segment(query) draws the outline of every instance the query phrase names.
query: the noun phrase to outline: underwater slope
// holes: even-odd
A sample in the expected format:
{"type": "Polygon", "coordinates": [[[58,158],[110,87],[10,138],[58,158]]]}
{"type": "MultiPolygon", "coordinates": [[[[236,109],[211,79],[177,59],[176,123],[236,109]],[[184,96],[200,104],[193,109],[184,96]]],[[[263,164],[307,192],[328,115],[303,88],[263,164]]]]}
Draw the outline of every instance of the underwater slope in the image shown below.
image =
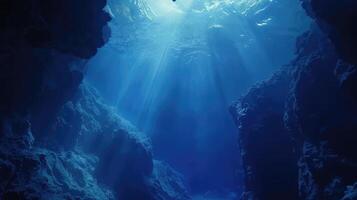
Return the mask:
{"type": "Polygon", "coordinates": [[[165,163],[158,161],[153,161],[149,141],[141,136],[130,124],[118,116],[109,108],[98,101],[99,97],[92,90],[82,85],[75,98],[65,104],[58,114],[50,132],[51,136],[47,137],[47,145],[35,145],[29,123],[22,124],[20,120],[15,124],[9,125],[5,136],[1,137],[0,160],[0,172],[3,178],[0,185],[2,199],[26,199],[30,198],[41,199],[128,199],[178,200],[190,199],[184,184],[182,176],[165,163]]]}
{"type": "Polygon", "coordinates": [[[94,174],[98,182],[111,188],[118,199],[151,199],[155,200],[166,199],[190,199],[186,190],[182,176],[165,163],[160,161],[154,161],[151,150],[151,145],[149,139],[147,138],[128,122],[115,114],[114,109],[107,106],[99,101],[100,98],[94,89],[89,87],[84,84],[80,89],[77,95],[70,101],[66,103],[57,118],[54,131],[57,135],[61,135],[63,140],[69,138],[73,142],[63,141],[62,143],[60,138],[56,138],[56,143],[69,144],[75,144],[73,148],[83,151],[98,158],[98,162],[94,170],[94,174]],[[64,133],[70,133],[71,137],[65,137],[64,133]]]}
{"type": "Polygon", "coordinates": [[[287,195],[293,195],[290,199],[324,200],[349,199],[356,199],[357,167],[356,146],[357,138],[356,133],[357,129],[356,122],[357,111],[356,92],[356,55],[355,34],[356,26],[352,23],[356,18],[357,9],[355,1],[324,1],[312,0],[303,2],[304,6],[319,26],[312,26],[311,30],[300,37],[297,42],[297,58],[288,66],[283,67],[283,73],[278,73],[269,80],[253,89],[236,104],[231,108],[240,130],[240,141],[242,149],[245,168],[246,192],[242,199],[285,199],[287,195]],[[289,151],[292,155],[290,162],[295,162],[294,166],[285,162],[278,165],[272,165],[271,161],[280,156],[285,156],[289,151]],[[287,193],[278,186],[287,183],[299,193],[287,193]],[[290,177],[288,182],[283,182],[280,177],[281,173],[290,177]],[[256,144],[257,136],[260,142],[256,144]],[[285,77],[291,77],[288,81],[285,77]],[[282,172],[276,172],[278,168],[282,172]],[[271,184],[276,180],[277,184],[271,184]]]}

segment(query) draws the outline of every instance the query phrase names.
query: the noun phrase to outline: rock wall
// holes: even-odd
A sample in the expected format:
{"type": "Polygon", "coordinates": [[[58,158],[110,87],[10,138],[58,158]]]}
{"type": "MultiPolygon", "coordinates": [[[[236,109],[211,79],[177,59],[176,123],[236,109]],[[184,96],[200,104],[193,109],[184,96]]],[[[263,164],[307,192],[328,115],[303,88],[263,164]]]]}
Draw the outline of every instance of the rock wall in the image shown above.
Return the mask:
{"type": "Polygon", "coordinates": [[[237,125],[239,128],[239,142],[245,175],[245,192],[242,199],[288,199],[292,200],[297,199],[298,194],[297,185],[298,176],[296,163],[298,159],[293,151],[292,140],[283,122],[284,114],[284,101],[288,94],[290,75],[287,70],[275,74],[271,80],[258,85],[253,88],[232,107],[231,111],[237,121],[237,125]]]}
{"type": "Polygon", "coordinates": [[[95,54],[98,48],[104,44],[102,30],[110,18],[103,10],[106,0],[75,1],[43,1],[39,0],[19,1],[4,0],[0,4],[0,42],[0,71],[0,124],[1,162],[0,171],[2,178],[0,194],[0,199],[61,199],[72,198],[113,199],[111,192],[107,191],[99,186],[91,174],[95,162],[90,158],[82,154],[73,152],[63,153],[46,149],[38,145],[33,145],[34,141],[41,141],[42,137],[48,133],[47,129],[63,104],[70,99],[83,79],[81,62],[95,54]]]}
{"type": "MultiPolygon", "coordinates": [[[[320,33],[313,32],[305,35],[304,39],[305,47],[314,48],[313,52],[306,54],[301,63],[297,67],[295,72],[296,76],[291,89],[293,92],[287,104],[288,108],[286,122],[291,129],[299,150],[299,186],[300,194],[303,199],[341,199],[348,186],[353,184],[357,179],[355,144],[357,137],[354,133],[357,129],[355,121],[356,111],[356,105],[353,99],[343,88],[344,79],[349,76],[349,71],[355,67],[346,63],[339,58],[329,40],[320,33]]],[[[307,51],[304,48],[302,52],[307,51]]]]}
{"type": "MultiPolygon", "coordinates": [[[[283,73],[276,75],[265,83],[253,89],[236,104],[232,109],[240,131],[240,140],[245,168],[246,180],[246,192],[243,199],[295,199],[317,200],[356,199],[357,166],[356,153],[357,130],[356,89],[356,43],[356,28],[353,24],[357,11],[356,3],[352,1],[326,1],[312,0],[303,2],[305,9],[315,20],[317,25],[312,25],[310,31],[301,36],[297,42],[297,58],[287,67],[282,68],[289,74],[283,73]],[[278,184],[271,184],[275,181],[279,181],[281,177],[272,177],[271,174],[279,175],[277,169],[282,170],[281,176],[289,175],[287,183],[298,191],[294,196],[287,198],[285,193],[278,184]],[[285,162],[278,165],[270,165],[275,158],[286,154],[286,152],[292,152],[291,159],[296,164],[290,165],[285,162]],[[262,192],[262,188],[275,194],[272,196],[262,192]],[[278,83],[277,81],[290,76],[287,81],[278,83]],[[275,147],[276,151],[266,151],[275,147]],[[259,170],[264,168],[264,174],[259,170]],[[259,133],[262,137],[256,137],[259,133]],[[270,141],[275,138],[273,143],[270,141]]],[[[280,162],[285,160],[279,157],[280,162]]]]}
{"type": "Polygon", "coordinates": [[[79,87],[82,82],[86,60],[94,55],[106,41],[108,34],[107,23],[110,19],[109,15],[103,11],[107,0],[89,0],[81,1],[63,0],[59,1],[25,0],[16,1],[4,0],[0,4],[0,93],[0,199],[8,200],[19,199],[133,199],[174,200],[189,199],[183,178],[168,165],[153,160],[149,141],[138,133],[135,128],[115,114],[113,110],[102,103],[94,90],[86,86],[79,87]]]}
{"type": "Polygon", "coordinates": [[[44,135],[48,135],[48,128],[52,122],[61,106],[70,99],[81,82],[83,77],[81,64],[84,60],[94,55],[99,47],[104,44],[103,30],[110,18],[103,10],[107,0],[73,1],[68,0],[60,1],[43,1],[39,0],[17,1],[5,0],[0,2],[0,39],[1,43],[0,50],[0,141],[0,158],[1,162],[0,171],[2,178],[0,194],[0,199],[73,199],[77,197],[97,199],[113,199],[112,194],[98,185],[91,174],[95,162],[88,156],[73,151],[66,153],[49,150],[39,145],[44,135]]]}
{"type": "Polygon", "coordinates": [[[356,38],[357,28],[354,23],[357,19],[357,2],[350,0],[344,0],[340,1],[332,0],[301,0],[306,11],[315,21],[320,27],[328,36],[333,43],[340,56],[345,60],[352,63],[357,63],[357,40],[356,38]]]}
{"type": "Polygon", "coordinates": [[[1,97],[0,102],[0,108],[1,118],[6,118],[16,116],[28,118],[31,122],[34,135],[39,136],[45,132],[46,126],[54,117],[59,108],[71,97],[83,78],[83,67],[82,62],[96,53],[97,49],[104,44],[103,31],[110,18],[103,10],[107,0],[73,1],[68,0],[62,1],[43,1],[39,0],[19,1],[3,0],[0,7],[0,25],[1,29],[0,38],[1,43],[0,52],[0,63],[1,67],[0,84],[1,97]]]}

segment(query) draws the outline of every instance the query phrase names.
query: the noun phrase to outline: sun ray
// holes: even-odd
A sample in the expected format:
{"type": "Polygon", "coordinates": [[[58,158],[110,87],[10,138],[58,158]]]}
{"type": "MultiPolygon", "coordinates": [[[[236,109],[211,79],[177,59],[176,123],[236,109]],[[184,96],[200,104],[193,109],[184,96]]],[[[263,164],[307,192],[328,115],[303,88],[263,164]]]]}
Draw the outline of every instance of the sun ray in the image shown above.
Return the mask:
{"type": "MultiPolygon", "coordinates": [[[[140,7],[139,11],[131,8],[126,9],[121,7],[119,14],[115,12],[114,5],[111,9],[115,17],[112,25],[113,35],[109,45],[112,56],[117,56],[112,63],[106,62],[121,73],[119,82],[110,88],[116,99],[114,105],[122,116],[130,121],[152,138],[155,155],[175,166],[193,181],[197,181],[205,186],[222,184],[226,186],[234,184],[232,178],[234,172],[227,156],[235,152],[228,153],[225,149],[236,149],[235,127],[228,110],[229,105],[258,81],[268,78],[278,67],[293,57],[294,37],[305,30],[297,23],[293,25],[282,23],[266,12],[274,2],[270,0],[209,0],[205,1],[183,0],[134,0],[140,7]],[[217,165],[217,159],[227,171],[219,172],[214,170],[217,165]],[[276,29],[287,29],[293,27],[292,31],[282,33],[276,29]],[[274,52],[285,55],[281,58],[274,58],[274,52]],[[194,168],[208,168],[198,172],[194,168]],[[135,17],[129,13],[140,13],[135,17]],[[278,44],[271,43],[280,39],[278,44]]],[[[289,18],[288,11],[284,11],[281,16],[289,18]]]]}

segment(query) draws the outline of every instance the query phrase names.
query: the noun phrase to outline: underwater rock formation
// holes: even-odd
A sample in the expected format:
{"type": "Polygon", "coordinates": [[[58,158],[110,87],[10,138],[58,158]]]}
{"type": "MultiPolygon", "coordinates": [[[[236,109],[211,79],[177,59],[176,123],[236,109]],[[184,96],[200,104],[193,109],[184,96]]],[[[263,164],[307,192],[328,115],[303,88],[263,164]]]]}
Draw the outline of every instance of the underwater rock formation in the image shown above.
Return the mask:
{"type": "Polygon", "coordinates": [[[53,126],[53,132],[59,137],[53,137],[54,141],[49,143],[59,145],[58,148],[72,148],[76,147],[81,149],[87,153],[96,155],[99,159],[98,164],[95,170],[95,175],[99,182],[112,188],[119,198],[130,199],[151,199],[156,200],[165,199],[190,199],[184,184],[183,178],[174,170],[166,164],[162,162],[153,160],[150,141],[143,134],[139,132],[128,122],[117,115],[113,109],[100,102],[100,98],[94,89],[89,87],[84,84],[72,100],[66,103],[57,118],[56,122],[53,126]],[[70,137],[62,137],[69,133],[70,137]],[[70,144],[74,146],[67,146],[70,144]]]}
{"type": "Polygon", "coordinates": [[[298,58],[301,62],[296,65],[295,78],[292,83],[291,88],[292,92],[289,100],[287,103],[287,113],[286,124],[292,130],[292,134],[295,139],[299,156],[299,189],[301,197],[305,199],[324,199],[329,200],[342,198],[349,185],[353,185],[357,178],[357,172],[356,167],[357,161],[355,157],[357,136],[354,134],[357,129],[355,118],[356,114],[356,105],[353,99],[343,88],[343,81],[350,75],[349,71],[354,67],[344,62],[335,51],[333,46],[323,34],[316,31],[307,34],[303,37],[302,48],[299,50],[302,56],[298,58]]]}
{"type": "Polygon", "coordinates": [[[115,114],[113,110],[99,101],[100,97],[95,94],[95,90],[82,85],[75,96],[63,106],[52,125],[49,133],[46,137],[47,144],[40,147],[34,144],[30,123],[20,120],[15,123],[11,120],[11,124],[3,123],[3,129],[6,134],[1,138],[0,151],[0,173],[4,178],[0,184],[0,194],[2,198],[7,199],[19,198],[24,199],[28,198],[49,199],[120,199],[185,200],[190,198],[184,184],[182,176],[165,163],[158,161],[153,161],[149,140],[143,136],[129,123],[115,114]]]}
{"type": "Polygon", "coordinates": [[[59,108],[71,97],[82,80],[83,62],[95,54],[98,48],[102,46],[105,42],[103,34],[110,16],[102,10],[106,4],[106,0],[95,0],[74,2],[69,0],[61,1],[45,1],[33,0],[16,2],[9,0],[1,1],[0,12],[0,38],[1,42],[0,53],[0,63],[1,67],[0,84],[1,95],[0,102],[0,108],[1,118],[8,118],[13,116],[26,117],[31,121],[33,133],[40,140],[41,135],[46,133],[48,124],[55,116],[59,108]]]}
{"type": "Polygon", "coordinates": [[[165,163],[158,161],[153,161],[149,139],[141,136],[132,125],[115,114],[113,110],[99,101],[100,97],[95,94],[95,90],[82,85],[74,98],[63,106],[52,125],[51,130],[46,138],[47,144],[39,147],[33,143],[35,139],[32,135],[30,123],[21,120],[14,122],[14,120],[2,124],[4,134],[0,141],[0,173],[3,178],[0,183],[0,196],[5,199],[12,199],[17,198],[24,199],[28,198],[49,199],[120,199],[185,200],[190,198],[184,184],[182,176],[165,163]]]}
{"type": "Polygon", "coordinates": [[[251,89],[238,103],[233,106],[231,111],[237,121],[237,125],[239,128],[239,145],[241,149],[242,160],[244,164],[245,180],[245,192],[242,199],[288,199],[293,200],[298,198],[297,184],[298,176],[296,163],[297,159],[293,151],[292,141],[287,129],[285,128],[283,120],[284,116],[284,102],[289,90],[289,81],[291,76],[286,69],[276,74],[269,80],[251,89]]]}
{"type": "MultiPolygon", "coordinates": [[[[327,6],[325,1],[312,1],[304,1],[306,9],[316,20],[319,27],[312,26],[311,30],[300,37],[297,42],[297,57],[286,70],[291,74],[291,78],[275,87],[273,96],[265,95],[271,91],[266,85],[274,86],[277,79],[276,75],[271,79],[257,88],[252,89],[239,103],[232,108],[240,130],[240,139],[243,155],[245,168],[247,199],[286,199],[278,186],[270,184],[273,180],[266,181],[267,177],[278,168],[287,171],[298,173],[298,179],[290,179],[296,181],[295,186],[299,193],[297,198],[310,200],[356,199],[357,166],[356,147],[357,138],[356,134],[357,128],[356,118],[357,114],[356,89],[356,72],[355,59],[355,34],[352,34],[356,27],[348,22],[357,14],[355,4],[351,1],[328,1],[327,6]],[[286,153],[286,149],[289,145],[297,160],[296,165],[289,165],[268,166],[264,174],[260,174],[258,170],[264,160],[273,160],[277,155],[286,153]],[[279,141],[287,140],[285,144],[277,143],[278,152],[269,153],[261,147],[268,146],[272,136],[279,141]],[[271,133],[270,137],[260,137],[260,147],[252,146],[255,142],[253,133],[259,133],[267,135],[271,133]],[[277,192],[275,198],[267,196],[260,196],[262,187],[277,192]],[[272,127],[275,132],[261,127],[272,127]],[[247,118],[254,123],[245,123],[247,118]],[[276,112],[280,115],[270,116],[276,112]]],[[[285,79],[286,74],[282,73],[279,79],[285,79]]],[[[280,179],[273,177],[274,181],[280,179]]]]}
{"type": "Polygon", "coordinates": [[[0,199],[8,200],[19,199],[95,199],[99,200],[138,197],[145,195],[145,199],[189,199],[180,175],[167,165],[153,161],[149,140],[141,138],[135,128],[115,114],[113,110],[102,104],[93,89],[83,86],[78,90],[83,78],[86,60],[94,55],[99,47],[105,43],[108,36],[107,22],[111,19],[103,10],[107,2],[103,0],[69,1],[42,1],[38,0],[16,1],[5,0],[0,3],[0,43],[0,92],[0,199]]]}
{"type": "Polygon", "coordinates": [[[60,153],[42,148],[32,147],[28,142],[26,146],[22,143],[28,139],[26,134],[22,137],[11,137],[6,139],[2,138],[0,145],[0,173],[1,177],[0,186],[0,197],[5,200],[26,199],[82,199],[105,200],[114,199],[112,192],[99,185],[93,174],[97,160],[94,156],[89,156],[79,152],[72,151],[60,153]]]}
{"type": "Polygon", "coordinates": [[[1,67],[2,65],[1,85],[2,97],[8,98],[1,98],[1,112],[21,111],[28,110],[30,105],[39,100],[41,95],[45,95],[46,89],[51,89],[48,93],[57,91],[54,89],[62,89],[64,92],[78,84],[80,76],[73,66],[68,62],[80,58],[88,58],[95,54],[98,48],[104,44],[103,33],[103,28],[110,19],[108,14],[103,11],[106,2],[105,0],[95,1],[75,2],[67,0],[58,2],[52,1],[46,1],[46,2],[34,0],[17,2],[6,0],[1,2],[0,14],[1,40],[1,67]],[[60,73],[55,77],[51,76],[53,73],[60,73]],[[72,85],[70,84],[72,81],[77,83],[72,85]],[[68,85],[63,85],[63,82],[67,82],[68,85]]]}
{"type": "Polygon", "coordinates": [[[185,187],[184,179],[181,174],[172,169],[169,165],[164,162],[155,160],[154,163],[154,169],[151,177],[149,180],[150,190],[154,197],[153,199],[164,200],[186,200],[191,199],[185,187]]]}
{"type": "Polygon", "coordinates": [[[357,28],[354,22],[357,20],[357,2],[352,0],[345,0],[341,1],[331,0],[301,0],[308,14],[315,19],[316,23],[323,29],[332,41],[336,49],[339,53],[342,58],[349,62],[356,64],[357,62],[357,28]]]}
{"type": "Polygon", "coordinates": [[[0,198],[5,200],[28,199],[95,199],[99,200],[106,199],[114,199],[113,193],[98,184],[93,174],[98,159],[93,156],[86,155],[78,151],[65,151],[59,152],[36,146],[34,144],[35,139],[32,134],[30,123],[20,118],[15,120],[2,121],[2,135],[0,139],[0,174],[1,178],[0,185],[0,198]]]}
{"type": "Polygon", "coordinates": [[[295,79],[292,84],[292,93],[291,98],[287,105],[287,126],[291,126],[291,130],[296,130],[293,134],[296,139],[300,155],[299,164],[299,186],[300,194],[303,199],[356,199],[356,190],[354,186],[357,181],[357,167],[356,146],[357,138],[356,134],[357,129],[356,120],[357,113],[356,90],[357,85],[356,66],[356,25],[352,22],[356,20],[357,6],[356,2],[350,1],[320,1],[314,0],[309,4],[315,20],[322,30],[323,34],[316,29],[305,35],[299,45],[299,57],[300,63],[296,66],[295,79]]]}
{"type": "Polygon", "coordinates": [[[0,11],[0,38],[1,42],[0,53],[0,63],[1,67],[0,84],[1,95],[0,100],[0,136],[1,182],[0,199],[72,199],[76,198],[87,199],[113,199],[111,193],[98,185],[91,173],[94,169],[95,160],[88,156],[73,151],[65,152],[58,152],[46,149],[37,144],[43,135],[47,133],[47,128],[55,117],[59,108],[72,96],[83,79],[81,64],[82,59],[88,58],[95,54],[96,50],[104,44],[102,28],[104,28],[110,17],[103,11],[106,1],[40,1],[36,0],[22,1],[12,1],[6,0],[1,2],[0,11]]]}
{"type": "Polygon", "coordinates": [[[104,44],[103,29],[110,18],[103,10],[106,1],[40,1],[36,0],[22,1],[14,1],[6,0],[1,2],[0,11],[0,38],[1,42],[0,53],[0,64],[1,68],[0,79],[0,134],[1,184],[0,199],[66,199],[79,197],[83,199],[112,199],[110,192],[98,186],[91,173],[94,169],[95,162],[91,157],[73,151],[65,152],[59,152],[46,149],[40,145],[42,136],[48,134],[48,128],[62,105],[70,99],[81,82],[83,77],[81,63],[85,59],[91,57],[104,44]]]}

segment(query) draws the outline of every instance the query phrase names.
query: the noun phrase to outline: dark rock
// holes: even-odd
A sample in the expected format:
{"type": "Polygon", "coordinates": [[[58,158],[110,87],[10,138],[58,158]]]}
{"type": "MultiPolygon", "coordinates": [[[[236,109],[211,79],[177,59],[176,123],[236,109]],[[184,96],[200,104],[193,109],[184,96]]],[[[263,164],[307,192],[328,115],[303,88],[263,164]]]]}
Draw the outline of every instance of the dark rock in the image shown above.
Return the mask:
{"type": "Polygon", "coordinates": [[[19,148],[12,139],[1,140],[0,157],[0,173],[1,177],[0,186],[0,198],[5,200],[24,199],[79,199],[84,200],[93,199],[91,200],[115,199],[110,191],[98,185],[97,181],[93,176],[94,167],[97,161],[95,157],[91,157],[78,152],[61,152],[59,153],[39,148],[19,148]]]}
{"type": "Polygon", "coordinates": [[[91,57],[96,53],[96,49],[104,44],[102,33],[102,29],[110,19],[109,15],[103,11],[106,4],[106,0],[73,1],[69,0],[57,1],[51,0],[49,1],[35,0],[15,2],[10,0],[5,0],[1,2],[0,19],[0,25],[2,29],[1,39],[5,42],[1,45],[12,47],[14,49],[18,47],[45,48],[58,50],[64,53],[80,57],[87,58],[91,57]]]}
{"type": "Polygon", "coordinates": [[[301,0],[308,13],[313,17],[320,26],[328,35],[333,42],[340,56],[347,61],[352,63],[357,64],[357,28],[355,22],[357,19],[357,2],[353,0],[339,0],[341,1],[333,0],[301,0]]]}
{"type": "MultiPolygon", "coordinates": [[[[298,165],[285,170],[292,170],[298,168],[299,199],[317,200],[356,199],[356,194],[357,166],[356,145],[357,117],[356,84],[357,80],[356,71],[357,56],[356,41],[356,27],[354,23],[357,17],[357,2],[349,0],[338,1],[330,0],[325,1],[319,0],[302,0],[304,7],[310,16],[314,18],[319,27],[312,26],[310,31],[301,36],[297,42],[297,57],[291,64],[291,80],[284,84],[290,86],[288,95],[284,92],[278,96],[286,102],[280,102],[280,106],[285,104],[284,129],[280,133],[288,132],[294,142],[292,147],[295,151],[298,158],[298,165]]],[[[269,189],[273,186],[262,181],[266,175],[257,173],[254,169],[258,167],[258,163],[253,163],[252,170],[246,172],[247,176],[259,180],[260,186],[246,184],[247,189],[246,198],[269,199],[267,195],[258,197],[257,192],[261,187],[269,189]]],[[[266,109],[263,107],[261,112],[257,112],[258,109],[246,109],[243,116],[254,116],[253,121],[248,123],[238,117],[238,122],[243,135],[254,123],[264,127],[272,124],[271,120],[258,121],[266,109]]],[[[244,99],[249,99],[247,105],[253,105],[261,100],[263,105],[270,108],[275,103],[256,95],[252,100],[249,93],[244,99]]],[[[259,151],[261,147],[249,148],[250,140],[246,140],[241,147],[247,152],[259,151]]],[[[266,153],[265,157],[273,158],[276,154],[266,153]]],[[[255,155],[249,158],[257,161],[261,156],[255,155]]],[[[259,90],[270,91],[262,85],[259,90]]],[[[272,125],[277,129],[282,125],[272,125]]],[[[234,112],[238,116],[243,115],[238,112],[234,112]]],[[[242,108],[251,108],[246,106],[242,108]]],[[[278,137],[283,138],[280,134],[278,137]]]]}
{"type": "Polygon", "coordinates": [[[344,200],[352,200],[357,199],[357,183],[355,183],[352,185],[347,187],[347,190],[345,192],[345,196],[341,199],[344,200]]]}
{"type": "Polygon", "coordinates": [[[94,55],[99,47],[104,44],[102,32],[110,18],[103,10],[107,0],[74,1],[68,0],[58,2],[53,0],[47,1],[38,0],[20,1],[3,0],[0,7],[0,64],[1,68],[0,79],[0,116],[17,115],[28,119],[32,123],[33,134],[39,138],[46,133],[49,122],[54,119],[57,111],[73,94],[82,80],[83,60],[94,55]]]}
{"type": "Polygon", "coordinates": [[[287,105],[287,125],[292,131],[300,153],[299,166],[299,171],[300,177],[299,186],[300,194],[303,199],[321,199],[328,200],[341,199],[348,185],[352,185],[357,179],[357,172],[356,168],[357,160],[356,154],[357,150],[355,144],[357,140],[355,133],[357,129],[356,122],[356,104],[353,97],[350,92],[346,92],[345,83],[346,80],[351,80],[351,69],[354,67],[342,60],[332,44],[324,34],[316,29],[304,36],[305,42],[297,60],[294,76],[292,83],[290,100],[287,105]]]}
{"type": "Polygon", "coordinates": [[[297,162],[297,158],[293,150],[292,140],[287,130],[284,125],[284,115],[285,101],[288,95],[290,75],[286,69],[275,75],[269,80],[251,89],[236,105],[231,108],[237,122],[239,129],[239,141],[245,174],[245,192],[241,199],[267,199],[271,200],[280,199],[290,199],[288,200],[298,199],[298,188],[297,183],[298,177],[297,162]]]}
{"type": "MultiPolygon", "coordinates": [[[[244,138],[246,133],[256,133],[251,130],[266,135],[273,130],[277,130],[275,135],[282,142],[278,148],[282,151],[293,148],[298,161],[297,165],[277,165],[280,170],[298,173],[299,198],[309,200],[320,200],[353,199],[355,194],[355,187],[353,186],[357,179],[357,166],[356,147],[357,137],[355,133],[357,129],[356,123],[357,109],[356,105],[355,66],[349,62],[335,45],[335,41],[318,28],[313,26],[310,31],[298,39],[297,58],[292,62],[288,74],[281,74],[280,80],[291,75],[289,80],[279,83],[273,90],[277,96],[273,96],[281,101],[272,101],[273,98],[266,98],[266,93],[269,94],[270,88],[263,84],[257,89],[253,90],[245,96],[235,111],[240,129],[241,138],[244,138]],[[272,116],[265,120],[264,116],[279,111],[280,115],[272,116]],[[292,144],[286,137],[291,136],[292,144]],[[250,121],[245,121],[250,116],[252,117],[250,121]],[[261,91],[254,95],[254,91],[261,91]],[[278,123],[273,123],[276,118],[278,123]],[[255,105],[265,105],[259,107],[255,105]]],[[[243,140],[242,148],[244,153],[243,159],[247,165],[252,165],[245,173],[249,180],[246,184],[247,191],[246,198],[257,199],[269,199],[269,195],[259,195],[262,189],[279,190],[270,182],[264,182],[266,176],[272,173],[268,170],[272,168],[275,170],[276,166],[266,166],[264,174],[256,170],[261,164],[253,161],[261,160],[261,155],[248,154],[251,152],[263,152],[267,162],[274,159],[278,153],[260,150],[269,144],[267,136],[257,138],[243,140]],[[262,140],[260,144],[252,147],[258,140],[262,140]],[[255,181],[253,185],[251,180],[255,181]]],[[[281,192],[275,199],[286,199],[281,192]]],[[[271,80],[276,79],[275,75],[271,80]]]]}
{"type": "Polygon", "coordinates": [[[149,142],[136,131],[129,123],[117,116],[113,110],[101,103],[93,90],[83,89],[77,94],[77,89],[82,82],[85,60],[93,56],[109,37],[110,33],[106,25],[110,18],[103,10],[106,5],[106,0],[86,0],[81,1],[63,0],[59,1],[51,0],[47,1],[39,0],[17,1],[5,0],[0,3],[0,67],[0,126],[0,199],[102,199],[114,199],[113,193],[99,185],[99,182],[110,187],[118,198],[131,199],[126,197],[146,197],[143,199],[189,199],[177,197],[185,190],[174,170],[159,166],[153,174],[154,166],[149,142]]]}

